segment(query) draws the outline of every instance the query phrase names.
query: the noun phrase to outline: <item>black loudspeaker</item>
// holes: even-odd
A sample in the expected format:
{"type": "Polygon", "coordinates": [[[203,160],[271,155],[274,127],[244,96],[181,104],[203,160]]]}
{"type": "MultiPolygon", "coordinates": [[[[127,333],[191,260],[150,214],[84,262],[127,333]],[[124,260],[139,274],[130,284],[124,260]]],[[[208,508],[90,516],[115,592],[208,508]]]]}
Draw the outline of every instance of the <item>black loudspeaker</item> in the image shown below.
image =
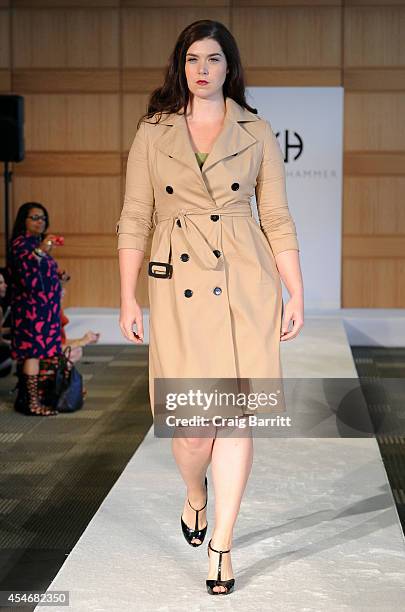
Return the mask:
{"type": "Polygon", "coordinates": [[[0,161],[7,162],[21,162],[24,158],[24,97],[17,95],[0,95],[0,161]]]}

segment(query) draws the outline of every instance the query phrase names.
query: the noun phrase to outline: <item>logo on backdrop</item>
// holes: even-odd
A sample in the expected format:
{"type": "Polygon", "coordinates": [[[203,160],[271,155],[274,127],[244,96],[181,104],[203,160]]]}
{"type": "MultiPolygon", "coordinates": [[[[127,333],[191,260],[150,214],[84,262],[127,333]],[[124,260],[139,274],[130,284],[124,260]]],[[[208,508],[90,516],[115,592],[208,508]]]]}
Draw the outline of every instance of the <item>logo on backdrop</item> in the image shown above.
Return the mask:
{"type": "MultiPolygon", "coordinates": [[[[295,131],[285,130],[284,133],[284,142],[283,146],[284,150],[284,162],[287,163],[291,160],[291,161],[295,161],[300,158],[303,152],[303,140],[299,134],[295,131]]],[[[278,138],[281,132],[277,132],[276,137],[278,138]]]]}

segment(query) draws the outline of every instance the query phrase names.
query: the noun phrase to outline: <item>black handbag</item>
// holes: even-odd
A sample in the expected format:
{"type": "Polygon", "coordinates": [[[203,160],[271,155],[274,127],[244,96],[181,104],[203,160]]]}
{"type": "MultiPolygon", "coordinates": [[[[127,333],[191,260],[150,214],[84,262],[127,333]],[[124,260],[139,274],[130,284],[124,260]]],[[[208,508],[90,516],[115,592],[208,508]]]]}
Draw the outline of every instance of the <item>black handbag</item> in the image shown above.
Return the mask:
{"type": "Polygon", "coordinates": [[[70,359],[71,347],[68,345],[63,353],[63,357],[61,360],[61,367],[57,372],[57,385],[59,392],[59,397],[55,408],[60,412],[73,412],[82,408],[83,404],[83,380],[82,376],[70,359]]]}
{"type": "Polygon", "coordinates": [[[51,368],[41,382],[42,400],[45,404],[61,412],[73,412],[82,408],[83,404],[83,380],[82,376],[70,359],[71,347],[67,346],[63,352],[53,358],[51,368]]]}

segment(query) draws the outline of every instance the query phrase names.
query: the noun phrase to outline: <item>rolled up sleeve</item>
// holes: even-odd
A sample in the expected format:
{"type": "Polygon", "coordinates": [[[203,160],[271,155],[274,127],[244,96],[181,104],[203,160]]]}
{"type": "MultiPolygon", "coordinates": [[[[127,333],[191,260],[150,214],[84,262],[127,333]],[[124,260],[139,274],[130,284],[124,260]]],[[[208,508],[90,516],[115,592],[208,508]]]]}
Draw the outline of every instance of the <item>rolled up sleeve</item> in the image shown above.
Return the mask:
{"type": "Polygon", "coordinates": [[[285,168],[282,153],[278,142],[269,122],[265,120],[266,126],[263,157],[257,180],[255,191],[260,226],[266,237],[275,256],[282,251],[291,249],[299,251],[296,228],[288,207],[286,188],[285,168]]]}
{"type": "Polygon", "coordinates": [[[118,244],[117,249],[124,248],[131,248],[145,251],[149,235],[152,229],[152,218],[154,202],[154,193],[149,171],[147,143],[145,123],[142,122],[136,134],[129,152],[127,164],[124,202],[119,220],[116,224],[116,233],[118,237],[118,244]]]}

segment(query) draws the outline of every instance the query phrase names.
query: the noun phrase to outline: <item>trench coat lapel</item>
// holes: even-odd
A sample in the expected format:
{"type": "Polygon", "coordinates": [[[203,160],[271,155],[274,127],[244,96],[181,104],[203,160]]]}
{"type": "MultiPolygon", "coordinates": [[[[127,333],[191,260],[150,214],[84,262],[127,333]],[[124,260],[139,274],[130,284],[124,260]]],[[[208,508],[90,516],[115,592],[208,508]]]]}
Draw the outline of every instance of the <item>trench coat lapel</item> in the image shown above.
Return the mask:
{"type": "Polygon", "coordinates": [[[165,119],[160,121],[161,124],[172,126],[163,136],[156,141],[156,146],[159,150],[189,167],[203,180],[203,174],[210,168],[223,159],[237,154],[258,141],[244,129],[241,123],[259,120],[258,116],[237,104],[232,98],[226,97],[225,103],[226,107],[226,112],[223,126],[213,145],[212,149],[207,157],[201,171],[192,146],[187,124],[184,115],[172,113],[165,119]]]}

